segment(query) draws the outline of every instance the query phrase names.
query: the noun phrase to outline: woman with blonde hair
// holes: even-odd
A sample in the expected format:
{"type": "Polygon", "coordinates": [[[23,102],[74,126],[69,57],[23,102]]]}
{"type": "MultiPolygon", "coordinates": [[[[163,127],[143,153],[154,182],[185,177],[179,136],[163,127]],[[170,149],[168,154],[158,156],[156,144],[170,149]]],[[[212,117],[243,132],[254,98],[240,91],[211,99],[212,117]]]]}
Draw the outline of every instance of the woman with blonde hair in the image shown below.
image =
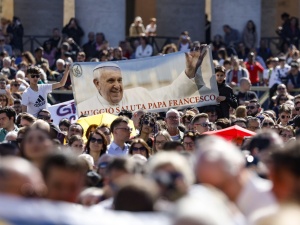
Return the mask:
{"type": "Polygon", "coordinates": [[[176,52],[178,51],[177,46],[173,43],[169,44],[168,44],[163,47],[162,54],[167,54],[171,53],[176,52]]]}

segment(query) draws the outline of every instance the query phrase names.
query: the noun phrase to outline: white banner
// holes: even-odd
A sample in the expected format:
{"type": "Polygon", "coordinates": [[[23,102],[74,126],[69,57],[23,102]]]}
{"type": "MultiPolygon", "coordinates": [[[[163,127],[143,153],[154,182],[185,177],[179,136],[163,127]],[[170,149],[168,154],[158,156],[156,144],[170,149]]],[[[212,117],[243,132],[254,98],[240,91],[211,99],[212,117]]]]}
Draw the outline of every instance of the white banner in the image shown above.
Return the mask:
{"type": "Polygon", "coordinates": [[[190,106],[200,106],[216,104],[215,100],[218,95],[218,89],[214,73],[211,51],[207,46],[207,55],[193,52],[185,53],[181,52],[141,59],[112,62],[90,63],[74,63],[71,68],[71,75],[73,90],[78,111],[78,115],[93,115],[103,113],[117,114],[123,109],[134,111],[141,109],[145,109],[151,111],[159,111],[166,110],[170,108],[180,108],[190,106]],[[201,67],[195,66],[197,61],[202,61],[201,67]]]}
{"type": "Polygon", "coordinates": [[[76,108],[74,100],[70,100],[70,101],[65,102],[54,105],[48,107],[49,112],[50,110],[52,120],[55,125],[58,125],[60,121],[60,120],[65,118],[70,120],[72,124],[73,123],[76,122],[78,118],[76,110],[76,108]]]}

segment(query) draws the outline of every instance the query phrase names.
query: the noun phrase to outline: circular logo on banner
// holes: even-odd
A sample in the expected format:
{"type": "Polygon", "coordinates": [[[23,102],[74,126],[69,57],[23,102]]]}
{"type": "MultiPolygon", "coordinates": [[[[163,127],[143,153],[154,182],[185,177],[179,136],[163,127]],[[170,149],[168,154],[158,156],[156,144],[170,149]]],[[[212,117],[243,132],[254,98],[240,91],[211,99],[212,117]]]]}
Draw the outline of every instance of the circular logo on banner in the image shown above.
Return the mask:
{"type": "Polygon", "coordinates": [[[82,69],[80,65],[78,64],[74,64],[72,68],[73,75],[76,77],[81,77],[82,75],[82,69]]]}

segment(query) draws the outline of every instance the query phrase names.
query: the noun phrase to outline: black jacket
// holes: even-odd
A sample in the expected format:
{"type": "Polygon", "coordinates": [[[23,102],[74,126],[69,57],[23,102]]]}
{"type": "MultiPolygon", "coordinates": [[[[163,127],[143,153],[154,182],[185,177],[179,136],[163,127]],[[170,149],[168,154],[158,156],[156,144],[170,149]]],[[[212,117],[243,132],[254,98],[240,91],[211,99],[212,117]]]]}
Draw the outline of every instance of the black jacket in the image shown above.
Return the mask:
{"type": "Polygon", "coordinates": [[[227,100],[220,102],[220,105],[218,105],[217,110],[218,118],[228,118],[229,120],[229,109],[230,107],[235,108],[237,108],[238,105],[236,97],[233,92],[232,88],[226,84],[225,85],[225,80],[222,84],[218,84],[219,96],[225,96],[227,100]]]}

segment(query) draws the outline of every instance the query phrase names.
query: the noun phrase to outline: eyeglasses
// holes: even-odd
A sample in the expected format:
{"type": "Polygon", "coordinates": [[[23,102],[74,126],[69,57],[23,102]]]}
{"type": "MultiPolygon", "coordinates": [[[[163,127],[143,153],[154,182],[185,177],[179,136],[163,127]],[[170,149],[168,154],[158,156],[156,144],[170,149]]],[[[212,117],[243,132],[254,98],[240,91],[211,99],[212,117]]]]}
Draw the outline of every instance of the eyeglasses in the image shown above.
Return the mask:
{"type": "Polygon", "coordinates": [[[255,106],[247,106],[246,108],[247,110],[251,109],[251,110],[255,109],[255,106]]]}
{"type": "Polygon", "coordinates": [[[146,150],[146,148],[144,147],[139,147],[141,148],[135,147],[133,147],[132,150],[135,151],[139,151],[140,149],[141,152],[145,152],[146,150]]]}
{"type": "Polygon", "coordinates": [[[155,123],[153,121],[145,120],[143,123],[143,124],[148,126],[153,127],[155,126],[155,123]]]}
{"type": "Polygon", "coordinates": [[[287,98],[281,98],[280,101],[287,101],[289,99],[287,98]]]}
{"type": "Polygon", "coordinates": [[[21,85],[17,83],[13,83],[12,86],[13,86],[17,87],[21,85]]]}
{"type": "Polygon", "coordinates": [[[267,126],[274,126],[275,124],[271,122],[268,123],[266,122],[262,124],[264,127],[267,126]]]}
{"type": "Polygon", "coordinates": [[[280,115],[282,116],[280,117],[281,119],[290,118],[291,116],[280,115]]]}
{"type": "Polygon", "coordinates": [[[90,139],[91,144],[92,143],[96,143],[97,141],[98,144],[102,144],[103,143],[103,139],[99,138],[101,139],[97,139],[93,137],[90,139]]]}
{"type": "Polygon", "coordinates": [[[203,127],[207,127],[211,125],[208,123],[196,123],[193,125],[199,125],[203,127]]]}
{"type": "Polygon", "coordinates": [[[0,102],[6,102],[6,99],[0,99],[0,102]]]}
{"type": "Polygon", "coordinates": [[[48,116],[39,116],[36,118],[44,120],[48,120],[52,117],[48,116]]]}
{"type": "Polygon", "coordinates": [[[183,142],[183,145],[186,146],[193,147],[194,146],[194,142],[183,142]]]}
{"type": "Polygon", "coordinates": [[[120,127],[115,129],[122,129],[129,132],[132,132],[132,128],[126,127],[128,128],[122,128],[120,127]]]}
{"type": "Polygon", "coordinates": [[[300,110],[300,108],[298,107],[296,107],[295,110],[298,111],[300,110]]]}
{"type": "Polygon", "coordinates": [[[5,81],[1,81],[0,84],[5,85],[6,85],[6,82],[5,81]]]}
{"type": "Polygon", "coordinates": [[[40,78],[40,75],[38,74],[33,74],[32,73],[31,78],[40,78]]]}

